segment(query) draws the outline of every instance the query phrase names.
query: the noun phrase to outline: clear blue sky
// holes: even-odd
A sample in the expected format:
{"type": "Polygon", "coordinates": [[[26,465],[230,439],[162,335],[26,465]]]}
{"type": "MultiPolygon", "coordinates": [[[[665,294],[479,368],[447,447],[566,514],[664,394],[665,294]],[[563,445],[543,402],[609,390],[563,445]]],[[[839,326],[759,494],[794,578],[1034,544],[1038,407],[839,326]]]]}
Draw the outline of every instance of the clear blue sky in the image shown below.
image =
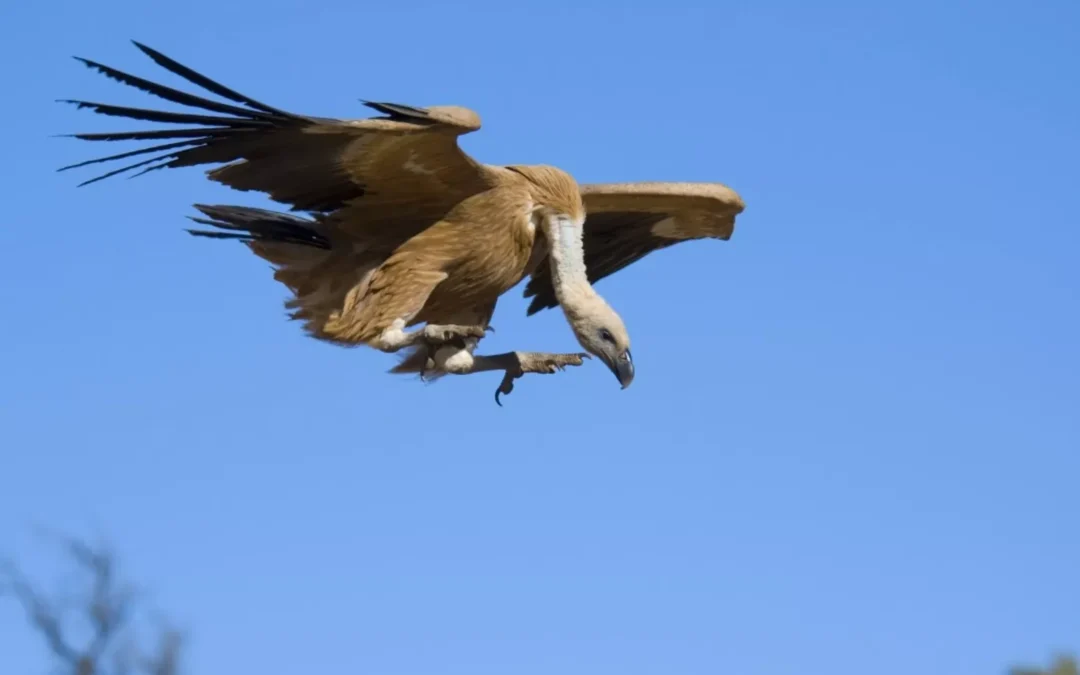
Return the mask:
{"type": "MultiPolygon", "coordinates": [[[[522,675],[743,675],[997,673],[1014,661],[1044,661],[1057,649],[1080,649],[1077,472],[1080,468],[1080,131],[1078,3],[910,2],[408,3],[241,1],[60,3],[0,8],[5,142],[0,412],[0,547],[35,570],[51,569],[51,553],[31,536],[32,523],[111,538],[130,576],[152,590],[155,604],[192,631],[190,673],[522,675]],[[738,190],[749,204],[732,241],[682,245],[655,255],[599,285],[631,329],[639,376],[625,392],[600,365],[522,381],[501,410],[491,399],[498,375],[457,378],[430,386],[385,374],[392,356],[319,344],[284,319],[284,291],[242,246],[191,238],[183,232],[192,202],[269,204],[257,195],[232,193],[188,169],[74,188],[84,176],[53,171],[103,148],[49,135],[125,126],[52,101],[70,97],[147,106],[157,101],[90,72],[69,58],[77,54],[174,84],[127,41],[136,38],[261,100],[307,114],[365,117],[358,98],[471,106],[485,122],[463,145],[487,163],[556,163],[583,181],[718,180],[738,190]]],[[[487,349],[576,349],[558,312],[527,319],[519,288],[501,301],[487,349]]],[[[0,605],[0,671],[45,673],[44,651],[12,606],[0,605]]]]}

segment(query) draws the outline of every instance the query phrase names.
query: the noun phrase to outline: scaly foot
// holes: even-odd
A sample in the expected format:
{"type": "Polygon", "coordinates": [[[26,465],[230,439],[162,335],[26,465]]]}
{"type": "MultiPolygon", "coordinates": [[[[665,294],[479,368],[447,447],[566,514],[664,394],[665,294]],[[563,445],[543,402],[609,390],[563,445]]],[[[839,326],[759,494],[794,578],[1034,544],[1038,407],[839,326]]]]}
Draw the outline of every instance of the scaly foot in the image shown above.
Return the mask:
{"type": "Polygon", "coordinates": [[[506,369],[504,377],[495,394],[496,403],[501,407],[500,395],[508,395],[513,391],[514,380],[527,373],[552,374],[563,369],[568,366],[582,366],[583,359],[592,358],[587,353],[553,353],[515,352],[517,364],[506,369]]]}

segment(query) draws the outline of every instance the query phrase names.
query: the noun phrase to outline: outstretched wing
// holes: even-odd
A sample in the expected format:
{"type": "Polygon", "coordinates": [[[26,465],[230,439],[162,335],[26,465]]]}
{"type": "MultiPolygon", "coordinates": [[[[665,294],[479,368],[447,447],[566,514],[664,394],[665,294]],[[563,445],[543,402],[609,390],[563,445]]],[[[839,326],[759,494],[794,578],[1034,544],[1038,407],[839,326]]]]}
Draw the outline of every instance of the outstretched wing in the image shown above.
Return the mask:
{"type": "Polygon", "coordinates": [[[86,141],[167,141],[68,166],[63,170],[150,154],[161,153],[88,180],[85,184],[139,168],[142,173],[158,169],[213,164],[226,164],[207,173],[211,179],[236,189],[259,191],[295,210],[329,214],[368,196],[386,209],[399,203],[449,205],[483,188],[483,168],[458,147],[457,137],[480,128],[479,117],[469,109],[444,107],[427,109],[391,103],[363,102],[383,116],[357,120],[345,120],[297,115],[262,103],[226,87],[152,49],[136,42],[136,46],[161,67],[232,103],[224,103],[170,88],[87,59],[78,60],[108,77],[171,102],[194,108],[198,112],[170,112],[81,101],[66,101],[101,114],[139,120],[185,126],[144,131],[73,134],[86,141]]]}
{"type": "MultiPolygon", "coordinates": [[[[587,214],[584,226],[583,243],[588,279],[594,283],[632,264],[652,252],[686,240],[704,238],[729,239],[733,233],[735,217],[744,210],[743,200],[732,190],[717,183],[682,183],[644,182],[643,183],[582,185],[581,189],[587,214]]],[[[557,305],[549,266],[545,261],[536,267],[524,292],[525,297],[534,297],[527,311],[528,316],[557,305]]]]}

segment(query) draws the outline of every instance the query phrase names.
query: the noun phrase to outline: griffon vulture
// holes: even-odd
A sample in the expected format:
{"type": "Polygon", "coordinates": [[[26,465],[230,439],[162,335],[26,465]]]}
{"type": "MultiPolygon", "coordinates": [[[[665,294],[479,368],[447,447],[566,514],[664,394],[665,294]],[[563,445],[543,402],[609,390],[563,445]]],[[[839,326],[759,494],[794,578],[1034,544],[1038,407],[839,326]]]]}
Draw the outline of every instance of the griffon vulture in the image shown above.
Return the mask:
{"type": "Polygon", "coordinates": [[[343,345],[367,345],[386,352],[408,351],[393,372],[447,374],[506,371],[495,396],[510,393],[514,379],[525,373],[552,373],[593,354],[605,363],[625,389],[634,377],[629,335],[620,317],[591,285],[655,251],[684,240],[710,237],[727,240],[744,205],[738,194],[720,184],[648,183],[579,185],[567,172],[548,166],[496,166],[481,164],[460,149],[457,137],[480,129],[478,114],[457,106],[418,106],[364,101],[381,116],[345,120],[299,115],[264,104],[222,85],[137,42],[136,46],[158,65],[230,103],[189,94],[80,57],[81,63],[119,82],[198,111],[170,112],[71,100],[65,101],[104,115],[185,126],[143,131],[74,134],[87,141],[155,141],[152,146],[65,166],[61,170],[153,153],[163,153],[85,181],[83,185],[142,166],[142,173],[161,168],[216,164],[207,177],[237,190],[261,192],[307,217],[247,207],[195,205],[203,215],[192,220],[217,229],[188,231],[197,236],[240,240],[275,269],[274,277],[292,292],[286,306],[312,337],[343,345]],[[559,305],[585,354],[518,352],[486,356],[473,354],[486,332],[498,298],[528,276],[525,295],[533,298],[528,314],[559,305]]]}

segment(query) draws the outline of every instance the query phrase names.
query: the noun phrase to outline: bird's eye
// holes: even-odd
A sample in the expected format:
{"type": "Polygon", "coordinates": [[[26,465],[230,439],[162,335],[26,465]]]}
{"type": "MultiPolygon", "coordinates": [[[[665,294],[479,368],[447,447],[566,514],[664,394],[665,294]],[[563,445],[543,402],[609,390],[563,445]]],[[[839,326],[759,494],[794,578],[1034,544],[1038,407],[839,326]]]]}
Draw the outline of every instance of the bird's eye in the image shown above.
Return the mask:
{"type": "Polygon", "coordinates": [[[614,338],[610,332],[606,329],[601,329],[599,333],[600,338],[604,341],[610,343],[614,344],[614,338]]]}

